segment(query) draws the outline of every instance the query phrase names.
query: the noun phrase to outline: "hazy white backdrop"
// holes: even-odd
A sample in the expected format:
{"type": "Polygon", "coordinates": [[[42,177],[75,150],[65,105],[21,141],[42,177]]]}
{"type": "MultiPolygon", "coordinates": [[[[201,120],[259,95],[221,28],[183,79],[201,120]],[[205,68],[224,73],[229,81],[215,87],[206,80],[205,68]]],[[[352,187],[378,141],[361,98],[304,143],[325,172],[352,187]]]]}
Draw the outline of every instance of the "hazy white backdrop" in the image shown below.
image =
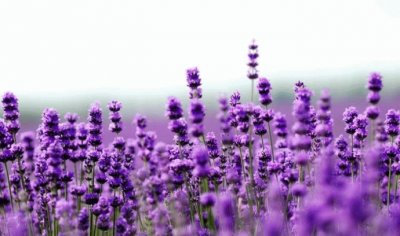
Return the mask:
{"type": "Polygon", "coordinates": [[[369,71],[377,70],[389,75],[398,75],[400,70],[400,1],[394,0],[303,0],[252,1],[248,0],[203,0],[199,1],[181,0],[129,0],[96,1],[74,0],[63,1],[51,0],[14,1],[0,1],[0,91],[12,90],[27,102],[44,101],[49,105],[53,100],[66,102],[68,98],[86,97],[93,100],[103,97],[128,98],[133,100],[162,99],[171,94],[185,94],[185,68],[196,66],[200,69],[205,90],[216,92],[229,92],[236,88],[243,90],[249,86],[246,78],[247,46],[253,38],[260,44],[260,73],[270,79],[275,85],[291,83],[300,78],[310,83],[331,84],[349,83],[353,80],[365,79],[369,71]]]}

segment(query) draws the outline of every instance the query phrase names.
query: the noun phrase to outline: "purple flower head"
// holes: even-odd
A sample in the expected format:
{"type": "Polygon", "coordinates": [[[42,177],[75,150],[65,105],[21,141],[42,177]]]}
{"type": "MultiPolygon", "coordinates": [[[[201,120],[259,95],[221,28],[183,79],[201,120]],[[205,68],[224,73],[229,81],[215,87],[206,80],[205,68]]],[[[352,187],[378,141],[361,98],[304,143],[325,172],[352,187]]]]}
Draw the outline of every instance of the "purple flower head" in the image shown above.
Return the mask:
{"type": "Polygon", "coordinates": [[[305,185],[301,183],[297,183],[292,186],[291,191],[293,195],[293,196],[298,197],[304,197],[306,195],[307,191],[307,189],[305,185]]]}
{"type": "Polygon", "coordinates": [[[393,109],[390,109],[386,114],[385,124],[385,128],[386,132],[388,135],[393,137],[398,135],[399,133],[400,116],[399,112],[393,109]]]}
{"type": "Polygon", "coordinates": [[[257,65],[258,67],[257,59],[259,55],[258,54],[258,46],[256,45],[254,39],[249,47],[249,51],[248,55],[249,59],[249,63],[247,64],[249,68],[248,71],[248,75],[247,75],[249,79],[253,80],[258,78],[258,74],[257,65]]]}
{"type": "Polygon", "coordinates": [[[97,125],[101,125],[102,123],[102,110],[99,103],[94,103],[90,106],[89,111],[88,121],[90,124],[97,125]]]}
{"type": "Polygon", "coordinates": [[[84,202],[89,205],[93,205],[97,203],[99,200],[99,195],[96,193],[86,193],[84,196],[84,202]]]}
{"type": "Polygon", "coordinates": [[[183,135],[187,134],[187,123],[185,119],[183,118],[179,118],[181,119],[173,120],[170,122],[168,127],[170,131],[172,131],[174,133],[183,135]]]}
{"type": "Polygon", "coordinates": [[[134,123],[138,128],[143,130],[144,129],[147,127],[147,120],[146,116],[140,115],[142,114],[138,114],[135,116],[134,123]]]}
{"type": "Polygon", "coordinates": [[[8,131],[6,126],[2,119],[1,121],[0,119],[0,148],[2,149],[6,147],[12,143],[13,142],[12,137],[8,131]]]}
{"type": "Polygon", "coordinates": [[[378,104],[380,100],[380,93],[378,92],[370,91],[368,94],[367,98],[369,102],[370,103],[374,105],[378,104]]]}
{"type": "Polygon", "coordinates": [[[336,148],[341,151],[345,151],[346,150],[348,145],[344,137],[342,136],[344,135],[340,135],[336,140],[335,145],[336,148]]]}
{"type": "Polygon", "coordinates": [[[18,99],[17,98],[14,94],[10,92],[6,92],[3,96],[2,100],[3,108],[3,112],[4,110],[3,116],[5,121],[14,121],[18,119],[19,117],[18,99]]]}
{"type": "Polygon", "coordinates": [[[102,143],[102,136],[101,138],[102,130],[102,111],[99,104],[97,103],[93,103],[89,109],[89,113],[88,120],[89,123],[88,128],[89,135],[88,136],[88,141],[90,145],[96,147],[101,145],[102,143]]]}
{"type": "Polygon", "coordinates": [[[79,213],[78,218],[78,222],[77,226],[80,231],[82,231],[86,232],[89,228],[89,214],[87,208],[82,208],[80,212],[79,213]]]}
{"type": "Polygon", "coordinates": [[[262,136],[262,135],[266,134],[267,131],[265,126],[264,123],[265,112],[261,107],[257,106],[253,108],[253,118],[254,116],[253,122],[255,134],[258,135],[262,136]]]}
{"type": "Polygon", "coordinates": [[[203,146],[197,146],[193,149],[192,154],[192,159],[195,160],[196,164],[202,166],[204,166],[208,164],[209,159],[208,150],[203,146]]]}
{"type": "Polygon", "coordinates": [[[82,122],[77,125],[77,138],[81,141],[85,141],[87,139],[88,133],[89,132],[87,128],[88,128],[86,124],[82,122]]]}
{"type": "Polygon", "coordinates": [[[372,72],[369,77],[368,82],[367,88],[371,91],[377,92],[381,91],[381,90],[383,86],[382,80],[382,76],[378,73],[376,72],[372,72]]]}
{"type": "Polygon", "coordinates": [[[208,151],[210,158],[214,159],[218,157],[219,157],[219,153],[218,142],[216,137],[214,133],[212,132],[208,132],[206,136],[206,143],[205,143],[208,150],[208,151]]]}
{"type": "Polygon", "coordinates": [[[112,112],[119,112],[122,107],[122,103],[118,101],[114,101],[116,100],[112,101],[109,103],[108,104],[108,109],[112,112]]]}
{"type": "Polygon", "coordinates": [[[108,105],[110,112],[109,118],[111,122],[109,125],[109,130],[112,132],[117,134],[121,132],[122,130],[122,125],[123,125],[121,120],[122,118],[120,112],[121,107],[122,109],[122,104],[118,101],[111,101],[108,105]]]}
{"type": "Polygon", "coordinates": [[[271,86],[269,81],[265,78],[260,78],[258,81],[257,87],[259,94],[260,95],[259,100],[262,105],[267,106],[272,102],[271,93],[270,95],[271,90],[271,86]]]}
{"type": "Polygon", "coordinates": [[[197,89],[201,84],[201,80],[199,75],[199,71],[196,67],[194,68],[187,69],[187,79],[188,87],[192,89],[197,89]]]}
{"type": "Polygon", "coordinates": [[[285,115],[279,112],[275,114],[274,123],[273,122],[274,128],[274,133],[279,137],[284,138],[286,137],[288,133],[287,128],[287,121],[285,115]]]}
{"type": "Polygon", "coordinates": [[[303,152],[299,152],[295,157],[294,162],[295,160],[295,163],[301,166],[306,166],[308,164],[309,160],[309,155],[307,153],[303,152]]]}
{"type": "Polygon", "coordinates": [[[208,193],[203,193],[200,197],[200,204],[203,206],[210,207],[214,206],[216,199],[216,197],[214,193],[206,192],[208,193]]]}
{"type": "Polygon", "coordinates": [[[357,139],[360,141],[362,141],[366,139],[367,135],[367,129],[368,121],[366,116],[362,114],[361,114],[357,116],[357,117],[354,121],[355,124],[357,128],[355,135],[356,139],[357,139]]]}
{"type": "Polygon", "coordinates": [[[358,112],[356,108],[354,107],[349,107],[347,108],[346,108],[343,114],[343,120],[346,124],[346,125],[345,129],[347,133],[351,134],[355,134],[354,133],[357,127],[356,126],[354,123],[354,121],[358,115],[358,112]]]}
{"type": "Polygon", "coordinates": [[[176,120],[182,117],[183,115],[182,105],[178,99],[174,97],[169,97],[168,100],[166,107],[166,116],[171,120],[176,120]]]}
{"type": "Polygon", "coordinates": [[[220,110],[223,112],[227,112],[229,109],[229,105],[230,105],[228,100],[227,97],[223,96],[221,96],[218,100],[220,110]]]}
{"type": "Polygon", "coordinates": [[[45,109],[42,115],[42,127],[41,127],[43,134],[49,138],[54,138],[57,134],[58,136],[59,128],[59,119],[60,121],[59,115],[57,111],[51,108],[46,108],[48,109],[45,109]]]}
{"type": "Polygon", "coordinates": [[[203,104],[200,100],[196,99],[192,99],[194,100],[191,100],[189,110],[189,118],[192,123],[197,124],[202,123],[203,120],[205,116],[205,109],[203,104]]]}
{"type": "Polygon", "coordinates": [[[233,93],[230,98],[230,104],[233,108],[234,107],[239,104],[240,104],[240,100],[241,96],[239,92],[237,91],[233,93]]]}
{"type": "Polygon", "coordinates": [[[194,176],[195,176],[201,179],[201,178],[205,178],[210,176],[211,172],[210,168],[207,163],[208,161],[206,163],[204,163],[205,158],[206,159],[208,160],[208,156],[205,156],[204,157],[204,153],[202,154],[197,154],[195,155],[197,164],[194,169],[193,172],[194,176]]]}
{"type": "Polygon", "coordinates": [[[235,228],[235,224],[236,214],[234,200],[233,196],[228,192],[223,192],[225,193],[220,194],[216,205],[216,214],[219,220],[220,231],[221,235],[226,235],[224,234],[225,232],[227,236],[233,234],[235,228]]]}
{"type": "Polygon", "coordinates": [[[70,124],[75,124],[79,118],[78,114],[74,113],[67,112],[69,113],[66,113],[64,117],[66,121],[67,120],[70,124]]]}
{"type": "Polygon", "coordinates": [[[365,113],[368,118],[372,120],[376,120],[379,116],[380,112],[379,108],[377,106],[371,105],[366,108],[365,113]]]}
{"type": "Polygon", "coordinates": [[[109,214],[102,214],[98,216],[97,223],[97,228],[102,231],[106,231],[110,229],[111,225],[110,224],[111,221],[110,216],[109,214]]]}
{"type": "Polygon", "coordinates": [[[325,111],[326,111],[330,110],[331,102],[331,98],[329,90],[325,89],[323,89],[320,94],[320,98],[318,102],[318,106],[320,110],[325,111]]]}

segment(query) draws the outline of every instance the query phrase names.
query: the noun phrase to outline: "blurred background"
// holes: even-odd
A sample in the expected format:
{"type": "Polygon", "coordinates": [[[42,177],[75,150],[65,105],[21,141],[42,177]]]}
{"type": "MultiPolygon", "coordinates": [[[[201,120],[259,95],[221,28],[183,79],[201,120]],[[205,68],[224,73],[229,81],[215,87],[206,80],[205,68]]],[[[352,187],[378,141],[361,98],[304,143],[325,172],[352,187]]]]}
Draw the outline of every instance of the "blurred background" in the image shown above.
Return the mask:
{"type": "Polygon", "coordinates": [[[94,1],[72,0],[68,1],[36,0],[32,1],[0,1],[0,92],[12,91],[19,97],[24,127],[31,128],[39,124],[41,111],[47,107],[54,107],[63,114],[67,111],[79,113],[85,119],[88,107],[93,101],[100,101],[105,110],[107,102],[115,99],[123,102],[125,119],[129,125],[134,114],[139,112],[152,118],[151,127],[155,129],[166,129],[166,120],[163,116],[166,98],[172,95],[178,97],[187,105],[186,69],[195,66],[199,68],[203,84],[204,97],[209,115],[208,122],[212,123],[215,116],[217,98],[223,94],[228,95],[237,90],[243,93],[244,102],[249,99],[250,82],[247,78],[247,47],[254,38],[259,46],[259,74],[268,78],[272,82],[275,108],[290,112],[293,84],[300,79],[318,95],[320,89],[328,87],[333,95],[335,117],[340,117],[345,106],[358,105],[362,111],[365,106],[365,85],[370,72],[379,71],[384,77],[382,107],[393,106],[398,109],[400,81],[400,0],[339,0],[331,1],[309,0],[304,1],[290,0],[271,1],[233,0],[206,0],[198,1],[184,0],[108,1],[98,0],[94,1]]]}

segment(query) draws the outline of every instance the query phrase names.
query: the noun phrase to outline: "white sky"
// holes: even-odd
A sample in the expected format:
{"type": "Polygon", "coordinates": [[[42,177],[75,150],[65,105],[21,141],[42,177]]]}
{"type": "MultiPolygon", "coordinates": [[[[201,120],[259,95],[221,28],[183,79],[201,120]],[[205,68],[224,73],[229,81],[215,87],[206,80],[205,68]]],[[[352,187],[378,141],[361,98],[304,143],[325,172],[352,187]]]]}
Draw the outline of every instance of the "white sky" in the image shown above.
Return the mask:
{"type": "Polygon", "coordinates": [[[206,88],[222,91],[233,86],[246,84],[247,46],[254,37],[260,46],[260,72],[276,82],[281,78],[303,77],[315,80],[329,74],[343,74],[358,70],[364,71],[376,70],[391,71],[400,69],[400,0],[334,0],[330,1],[316,0],[311,1],[285,0],[268,1],[202,0],[195,1],[185,0],[180,1],[170,0],[155,1],[151,0],[109,1],[97,0],[93,1],[75,0],[61,1],[53,0],[43,1],[39,0],[23,1],[0,1],[0,91],[11,90],[23,97],[48,96],[77,96],[90,93],[124,94],[134,96],[164,96],[185,90],[185,71],[187,67],[198,66],[206,88]]]}

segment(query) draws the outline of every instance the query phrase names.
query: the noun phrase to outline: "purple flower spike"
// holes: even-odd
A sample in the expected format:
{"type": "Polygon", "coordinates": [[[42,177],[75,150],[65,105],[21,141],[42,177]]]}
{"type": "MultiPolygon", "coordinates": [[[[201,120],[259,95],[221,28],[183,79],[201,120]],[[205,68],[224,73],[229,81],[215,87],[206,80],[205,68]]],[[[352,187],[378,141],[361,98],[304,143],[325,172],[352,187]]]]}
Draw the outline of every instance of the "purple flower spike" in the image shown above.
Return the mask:
{"type": "Polygon", "coordinates": [[[18,120],[20,115],[18,105],[18,100],[16,96],[12,93],[10,92],[6,92],[8,93],[5,93],[2,99],[3,109],[4,113],[3,114],[4,120],[7,124],[7,127],[10,133],[15,134],[19,131],[20,127],[19,121],[18,120]]]}
{"type": "Polygon", "coordinates": [[[201,80],[199,75],[199,71],[196,67],[194,68],[187,69],[187,79],[188,87],[192,89],[197,89],[201,84],[201,80]]]}
{"type": "Polygon", "coordinates": [[[256,45],[254,39],[252,43],[249,47],[249,51],[248,55],[249,59],[249,63],[247,64],[249,68],[248,69],[248,75],[247,75],[249,79],[253,80],[258,78],[258,74],[257,65],[258,67],[257,59],[259,55],[258,52],[258,46],[256,45]]]}
{"type": "Polygon", "coordinates": [[[271,86],[269,81],[265,78],[260,78],[258,81],[257,88],[260,96],[259,100],[262,105],[267,106],[272,102],[271,93],[270,95],[271,90],[271,86]]]}
{"type": "Polygon", "coordinates": [[[178,99],[174,97],[169,97],[168,100],[166,107],[166,116],[171,120],[176,120],[182,117],[183,115],[182,105],[178,99]]]}
{"type": "Polygon", "coordinates": [[[97,103],[93,103],[95,104],[92,104],[89,110],[88,123],[89,121],[88,132],[88,141],[90,145],[96,147],[101,145],[102,143],[102,136],[101,138],[102,130],[102,111],[99,104],[97,103]]]}
{"type": "Polygon", "coordinates": [[[390,109],[386,114],[385,124],[385,128],[386,132],[389,136],[394,137],[398,135],[399,133],[400,115],[400,113],[397,111],[393,109],[390,109]]]}
{"type": "Polygon", "coordinates": [[[108,110],[109,108],[110,112],[109,118],[111,122],[109,126],[109,130],[112,132],[117,134],[121,132],[122,130],[122,123],[121,119],[122,119],[120,112],[122,105],[120,102],[116,101],[111,101],[108,105],[108,110]]]}
{"type": "Polygon", "coordinates": [[[368,84],[367,86],[370,91],[379,92],[383,88],[382,77],[379,73],[375,72],[372,72],[369,77],[368,84]]]}

